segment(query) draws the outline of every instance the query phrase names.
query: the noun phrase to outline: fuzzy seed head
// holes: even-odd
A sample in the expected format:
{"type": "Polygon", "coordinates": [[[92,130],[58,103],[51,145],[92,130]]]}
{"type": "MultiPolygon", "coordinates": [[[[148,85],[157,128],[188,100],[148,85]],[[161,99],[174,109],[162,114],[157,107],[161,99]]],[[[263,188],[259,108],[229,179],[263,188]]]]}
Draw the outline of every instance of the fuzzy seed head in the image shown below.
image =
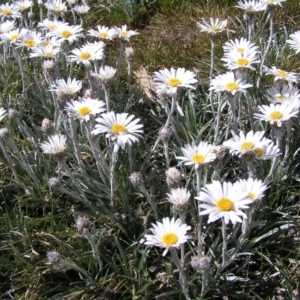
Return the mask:
{"type": "Polygon", "coordinates": [[[170,128],[164,127],[160,129],[159,133],[159,137],[163,142],[164,140],[164,142],[169,140],[172,135],[172,130],[170,128]]]}
{"type": "Polygon", "coordinates": [[[55,177],[51,177],[49,180],[49,184],[52,188],[57,189],[61,186],[60,180],[59,179],[55,177]]]}
{"type": "Polygon", "coordinates": [[[91,224],[90,220],[85,216],[81,217],[78,217],[76,221],[76,226],[79,232],[87,230],[90,228],[91,224]]]}
{"type": "Polygon", "coordinates": [[[169,188],[177,188],[181,186],[181,173],[177,168],[173,167],[171,167],[165,172],[166,176],[166,181],[169,188]]]}
{"type": "Polygon", "coordinates": [[[47,257],[49,261],[49,263],[54,264],[58,264],[60,262],[61,258],[59,253],[54,251],[50,251],[52,252],[47,252],[47,257]]]}
{"type": "Polygon", "coordinates": [[[199,257],[197,256],[193,256],[191,260],[191,265],[194,270],[198,271],[209,268],[209,267],[211,263],[211,258],[206,256],[199,257]]]}

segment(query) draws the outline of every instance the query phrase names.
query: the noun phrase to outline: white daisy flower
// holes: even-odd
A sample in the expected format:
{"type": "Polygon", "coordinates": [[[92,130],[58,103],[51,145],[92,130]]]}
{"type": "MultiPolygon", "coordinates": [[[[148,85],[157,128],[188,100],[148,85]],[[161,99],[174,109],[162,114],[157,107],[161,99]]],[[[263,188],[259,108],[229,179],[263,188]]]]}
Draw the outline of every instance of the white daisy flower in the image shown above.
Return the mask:
{"type": "Polygon", "coordinates": [[[175,211],[185,211],[189,203],[189,200],[191,196],[190,192],[185,188],[178,188],[174,189],[171,189],[170,194],[167,193],[168,198],[166,199],[172,204],[175,211]]]}
{"type": "Polygon", "coordinates": [[[82,81],[78,81],[74,78],[75,79],[72,79],[69,77],[66,82],[64,79],[57,79],[54,84],[51,85],[51,89],[48,91],[53,91],[58,95],[73,95],[80,91],[82,87],[82,81]]]}
{"type": "Polygon", "coordinates": [[[105,26],[97,26],[97,30],[91,29],[88,31],[88,35],[98,38],[107,40],[111,40],[118,36],[118,33],[116,29],[114,28],[109,28],[105,26]]]}
{"type": "Polygon", "coordinates": [[[40,57],[48,59],[50,58],[53,59],[57,56],[55,55],[58,54],[61,50],[60,48],[56,47],[46,46],[48,47],[36,47],[32,49],[31,50],[31,54],[30,52],[29,57],[40,57]]]}
{"type": "Polygon", "coordinates": [[[257,52],[255,49],[251,48],[244,52],[243,53],[235,51],[226,52],[221,60],[223,60],[228,68],[228,69],[233,70],[242,68],[247,68],[253,70],[254,70],[253,64],[259,63],[260,61],[257,56],[257,52]]]}
{"type": "Polygon", "coordinates": [[[168,94],[176,94],[178,88],[183,87],[194,89],[195,89],[194,84],[197,83],[196,75],[192,72],[190,71],[186,71],[185,68],[180,68],[176,69],[172,68],[169,70],[165,68],[165,69],[159,71],[154,73],[154,80],[158,91],[159,90],[167,90],[168,94]]]}
{"type": "Polygon", "coordinates": [[[50,32],[54,31],[60,26],[68,26],[68,23],[63,22],[56,20],[45,19],[41,22],[39,22],[37,26],[50,32]]]}
{"type": "Polygon", "coordinates": [[[226,149],[230,149],[229,150],[232,155],[236,155],[241,156],[250,153],[255,153],[255,150],[261,148],[265,145],[265,142],[263,142],[263,137],[265,133],[264,131],[259,131],[255,133],[252,131],[249,132],[245,135],[241,130],[238,137],[232,130],[232,133],[233,139],[224,142],[223,145],[226,149]]]}
{"type": "Polygon", "coordinates": [[[138,142],[138,139],[142,137],[143,129],[142,131],[143,125],[141,124],[137,124],[140,120],[139,118],[134,120],[134,116],[127,113],[116,114],[112,111],[108,113],[103,113],[100,118],[95,119],[100,124],[96,124],[95,129],[92,133],[96,135],[102,133],[106,133],[106,138],[110,138],[113,141],[119,146],[124,149],[126,144],[130,145],[134,142],[138,142]]]}
{"type": "Polygon", "coordinates": [[[59,14],[67,12],[67,6],[66,2],[62,2],[61,0],[49,0],[44,4],[46,8],[50,11],[55,14],[59,14]]]}
{"type": "Polygon", "coordinates": [[[12,21],[8,20],[2,23],[0,23],[0,31],[1,35],[2,33],[6,33],[10,32],[10,31],[15,29],[15,21],[12,21]]]}
{"type": "Polygon", "coordinates": [[[17,47],[26,47],[30,49],[39,46],[43,41],[43,37],[42,39],[41,33],[33,31],[27,31],[26,33],[22,34],[20,38],[16,43],[17,47]]]}
{"type": "Polygon", "coordinates": [[[168,218],[163,218],[162,222],[156,222],[156,224],[152,224],[152,228],[149,228],[153,235],[145,235],[146,240],[145,244],[147,245],[156,246],[162,248],[166,248],[163,253],[164,257],[170,249],[171,250],[175,248],[179,248],[181,244],[184,244],[191,237],[187,235],[187,231],[191,229],[191,227],[187,225],[182,223],[180,219],[175,220],[173,217],[171,220],[168,218]]]}
{"type": "Polygon", "coordinates": [[[25,29],[15,29],[1,35],[2,38],[8,41],[12,44],[14,44],[21,39],[22,35],[26,34],[27,30],[25,29]]]}
{"type": "Polygon", "coordinates": [[[67,139],[65,135],[56,134],[48,137],[48,142],[43,142],[40,147],[45,154],[49,154],[52,155],[57,158],[61,158],[65,157],[66,153],[67,145],[66,143],[67,139]]]}
{"type": "Polygon", "coordinates": [[[132,36],[140,34],[138,32],[133,30],[129,30],[127,29],[127,25],[122,25],[121,28],[117,27],[115,27],[116,32],[118,37],[122,39],[122,40],[129,41],[129,40],[132,36]]]}
{"type": "Polygon", "coordinates": [[[259,109],[260,113],[255,113],[254,116],[255,118],[260,120],[269,122],[273,125],[274,124],[278,126],[279,127],[281,127],[282,123],[283,122],[288,120],[294,117],[296,117],[299,111],[297,108],[296,110],[294,105],[289,105],[291,104],[286,102],[282,104],[281,105],[277,104],[276,105],[272,103],[268,106],[266,105],[258,106],[258,111],[259,109]]]}
{"type": "Polygon", "coordinates": [[[108,66],[103,66],[105,67],[100,67],[99,72],[100,73],[91,73],[91,75],[100,81],[105,87],[110,86],[110,85],[114,79],[116,73],[116,69],[112,67],[108,66]]]}
{"type": "Polygon", "coordinates": [[[284,85],[280,88],[274,86],[266,90],[266,92],[267,100],[272,103],[277,104],[281,104],[285,102],[288,102],[295,105],[296,108],[299,108],[300,104],[300,94],[298,89],[288,85],[284,85]]]}
{"type": "Polygon", "coordinates": [[[79,37],[80,38],[84,37],[84,34],[82,33],[83,29],[83,27],[79,25],[70,26],[63,23],[64,24],[59,24],[57,28],[50,32],[52,37],[53,36],[59,38],[60,42],[67,41],[71,44],[75,41],[77,41],[79,37]]]}
{"type": "Polygon", "coordinates": [[[208,223],[213,222],[223,217],[226,224],[228,224],[230,220],[234,225],[238,222],[242,223],[242,219],[239,217],[247,218],[246,214],[240,209],[245,209],[249,208],[247,205],[253,202],[252,201],[246,192],[238,192],[231,182],[225,182],[221,183],[218,181],[213,181],[212,183],[205,186],[201,191],[198,197],[194,198],[200,201],[199,207],[205,209],[199,213],[202,215],[209,215],[208,223]]]}
{"type": "Polygon", "coordinates": [[[198,22],[197,21],[197,26],[200,28],[201,32],[206,32],[212,35],[214,35],[223,31],[227,26],[227,20],[220,21],[218,17],[217,19],[210,18],[210,23],[206,22],[204,18],[202,18],[202,23],[198,22]]]}
{"type": "Polygon", "coordinates": [[[248,13],[255,13],[257,12],[266,10],[266,4],[260,0],[240,0],[242,1],[238,1],[238,5],[235,7],[237,7],[244,10],[248,13]]]}
{"type": "Polygon", "coordinates": [[[252,87],[252,85],[244,82],[240,79],[236,79],[234,73],[232,72],[227,72],[227,73],[219,75],[213,79],[212,80],[210,84],[210,90],[212,90],[216,92],[225,92],[223,91],[230,93],[234,95],[238,92],[245,93],[247,88],[252,87]]]}
{"type": "Polygon", "coordinates": [[[276,145],[270,140],[265,138],[262,142],[263,142],[262,145],[261,145],[255,149],[254,154],[254,159],[257,160],[268,160],[272,159],[276,156],[280,155],[281,154],[280,150],[277,145],[276,145]]]}
{"type": "Polygon", "coordinates": [[[71,62],[76,62],[77,64],[82,63],[86,66],[88,67],[91,65],[91,61],[98,60],[100,60],[104,58],[104,43],[102,42],[98,42],[90,43],[88,42],[81,47],[82,48],[77,48],[71,51],[72,54],[68,56],[68,61],[71,62]]]}
{"type": "Polygon", "coordinates": [[[21,13],[23,12],[32,6],[33,6],[33,1],[29,0],[19,0],[21,1],[17,1],[14,3],[17,8],[21,13]]]}
{"type": "Polygon", "coordinates": [[[72,10],[76,12],[76,13],[80,15],[85,14],[90,10],[90,6],[84,4],[82,5],[77,5],[72,8],[72,10]]]}
{"type": "Polygon", "coordinates": [[[260,0],[264,3],[265,3],[266,6],[282,6],[282,3],[286,1],[287,0],[260,0]]]}
{"type": "Polygon", "coordinates": [[[264,71],[267,75],[271,75],[275,76],[274,79],[275,82],[279,80],[283,81],[287,81],[290,84],[299,82],[299,76],[294,72],[289,72],[278,68],[274,66],[271,69],[266,67],[264,70],[264,71]]]}
{"type": "Polygon", "coordinates": [[[296,32],[290,35],[290,39],[288,39],[287,38],[286,43],[290,45],[289,46],[290,48],[296,51],[296,53],[299,53],[300,51],[300,31],[296,31],[296,32]]]}
{"type": "Polygon", "coordinates": [[[239,191],[240,191],[244,193],[246,192],[248,195],[253,201],[260,200],[264,195],[265,190],[268,188],[262,181],[257,179],[250,178],[246,180],[245,179],[241,179],[234,184],[234,185],[238,192],[239,191]]]}
{"type": "Polygon", "coordinates": [[[71,102],[67,102],[67,108],[68,112],[76,117],[82,121],[86,121],[87,123],[90,119],[91,115],[95,116],[96,114],[104,112],[106,109],[104,108],[105,104],[104,102],[97,99],[86,98],[82,98],[78,97],[79,100],[77,101],[72,100],[71,102]]]}
{"type": "Polygon", "coordinates": [[[13,4],[5,3],[0,5],[0,17],[1,19],[12,18],[17,18],[21,17],[21,13],[18,11],[17,7],[13,4]]]}
{"type": "Polygon", "coordinates": [[[212,145],[209,144],[205,142],[201,142],[197,145],[193,144],[192,145],[188,145],[188,144],[181,148],[182,152],[184,156],[176,156],[176,159],[182,161],[178,164],[190,165],[194,165],[196,170],[200,167],[212,162],[216,159],[216,155],[212,150],[212,145]]]}
{"type": "Polygon", "coordinates": [[[3,108],[0,108],[0,121],[2,121],[5,117],[7,115],[7,111],[3,108]]]}
{"type": "Polygon", "coordinates": [[[223,49],[225,53],[234,52],[242,53],[242,54],[246,53],[250,51],[250,52],[252,51],[257,53],[258,51],[258,46],[244,38],[240,38],[240,39],[231,40],[227,42],[223,45],[223,49]]]}

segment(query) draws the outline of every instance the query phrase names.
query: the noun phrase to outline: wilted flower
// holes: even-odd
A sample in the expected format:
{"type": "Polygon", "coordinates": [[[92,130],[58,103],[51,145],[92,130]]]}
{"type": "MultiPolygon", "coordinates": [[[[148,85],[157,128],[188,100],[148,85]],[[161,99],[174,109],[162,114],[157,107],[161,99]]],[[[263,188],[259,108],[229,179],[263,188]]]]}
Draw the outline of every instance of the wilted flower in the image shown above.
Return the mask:
{"type": "Polygon", "coordinates": [[[173,133],[173,132],[170,128],[166,127],[164,127],[160,129],[159,134],[159,138],[163,141],[168,141],[172,135],[173,133]]]}
{"type": "Polygon", "coordinates": [[[189,191],[185,188],[178,188],[176,189],[171,189],[170,194],[167,193],[168,198],[167,199],[172,205],[173,203],[173,210],[176,211],[181,212],[186,211],[188,206],[190,197],[191,195],[189,191]]]}
{"type": "Polygon", "coordinates": [[[169,188],[175,188],[181,186],[181,173],[177,168],[173,167],[171,167],[165,172],[166,176],[166,181],[169,188]]]}
{"type": "Polygon", "coordinates": [[[204,269],[208,269],[210,267],[211,263],[211,258],[207,256],[203,256],[199,257],[197,256],[193,256],[191,260],[191,264],[192,268],[196,271],[200,271],[204,269]]]}
{"type": "Polygon", "coordinates": [[[79,232],[89,229],[91,225],[91,221],[85,216],[81,217],[78,217],[76,220],[76,228],[77,228],[79,232]]]}
{"type": "Polygon", "coordinates": [[[133,172],[129,177],[129,179],[134,188],[135,188],[142,184],[143,182],[143,178],[141,173],[139,172],[133,172]]]}
{"type": "Polygon", "coordinates": [[[116,69],[112,67],[108,66],[107,66],[100,67],[99,72],[100,73],[91,73],[92,76],[99,80],[101,84],[105,87],[109,87],[113,81],[116,73],[116,69]]]}
{"type": "Polygon", "coordinates": [[[47,257],[49,261],[49,263],[54,264],[58,264],[60,262],[61,258],[60,254],[59,253],[54,251],[49,251],[51,252],[47,252],[47,257]]]}

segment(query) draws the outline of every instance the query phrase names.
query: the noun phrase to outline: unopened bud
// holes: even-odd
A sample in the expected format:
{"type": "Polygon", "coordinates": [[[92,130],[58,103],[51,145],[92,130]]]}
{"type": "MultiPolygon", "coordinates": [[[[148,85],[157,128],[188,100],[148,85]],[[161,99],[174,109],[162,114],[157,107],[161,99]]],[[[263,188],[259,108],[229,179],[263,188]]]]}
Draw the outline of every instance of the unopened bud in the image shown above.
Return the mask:
{"type": "Polygon", "coordinates": [[[129,179],[134,188],[138,187],[139,185],[143,183],[143,181],[142,174],[139,172],[136,172],[132,173],[129,177],[129,179]]]}
{"type": "Polygon", "coordinates": [[[60,180],[58,178],[54,177],[53,177],[49,179],[49,184],[52,188],[57,189],[61,186],[60,180]]]}
{"type": "Polygon", "coordinates": [[[8,117],[11,119],[16,119],[18,116],[18,112],[14,109],[9,109],[8,112],[8,117]]]}
{"type": "Polygon", "coordinates": [[[209,268],[209,267],[211,263],[211,258],[206,256],[199,257],[197,256],[193,256],[191,260],[191,265],[194,270],[198,271],[209,268]]]}
{"type": "Polygon", "coordinates": [[[176,188],[181,186],[181,173],[177,168],[173,167],[172,167],[165,172],[166,176],[166,181],[169,188],[176,188]]]}
{"type": "Polygon", "coordinates": [[[91,223],[89,219],[85,216],[81,217],[78,217],[76,221],[76,226],[79,232],[85,229],[89,229],[91,225],[91,223]]]}
{"type": "Polygon", "coordinates": [[[9,132],[7,128],[0,128],[0,138],[3,139],[4,139],[9,136],[9,132]]]}
{"type": "Polygon", "coordinates": [[[134,57],[134,52],[135,52],[133,48],[131,47],[126,47],[125,50],[125,59],[128,61],[132,61],[134,57]]]}
{"type": "Polygon", "coordinates": [[[54,123],[47,118],[44,118],[42,122],[41,131],[49,135],[52,135],[54,132],[54,123]]]}
{"type": "Polygon", "coordinates": [[[54,264],[58,264],[60,262],[61,258],[59,253],[54,251],[50,251],[52,252],[47,252],[47,257],[49,261],[49,263],[54,264]]]}
{"type": "Polygon", "coordinates": [[[171,129],[166,127],[164,127],[160,129],[159,133],[159,137],[163,142],[164,140],[164,142],[169,140],[172,135],[172,133],[173,133],[171,129]]]}

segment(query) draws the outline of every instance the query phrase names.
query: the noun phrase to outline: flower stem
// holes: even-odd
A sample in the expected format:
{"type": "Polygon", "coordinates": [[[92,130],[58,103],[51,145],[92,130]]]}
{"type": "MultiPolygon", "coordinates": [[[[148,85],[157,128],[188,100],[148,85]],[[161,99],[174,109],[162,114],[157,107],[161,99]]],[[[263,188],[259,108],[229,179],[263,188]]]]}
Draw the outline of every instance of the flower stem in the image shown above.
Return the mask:
{"type": "Polygon", "coordinates": [[[227,245],[226,228],[226,224],[224,218],[220,218],[222,219],[222,236],[223,240],[222,255],[222,263],[221,267],[224,268],[225,268],[226,264],[226,259],[227,245]]]}

